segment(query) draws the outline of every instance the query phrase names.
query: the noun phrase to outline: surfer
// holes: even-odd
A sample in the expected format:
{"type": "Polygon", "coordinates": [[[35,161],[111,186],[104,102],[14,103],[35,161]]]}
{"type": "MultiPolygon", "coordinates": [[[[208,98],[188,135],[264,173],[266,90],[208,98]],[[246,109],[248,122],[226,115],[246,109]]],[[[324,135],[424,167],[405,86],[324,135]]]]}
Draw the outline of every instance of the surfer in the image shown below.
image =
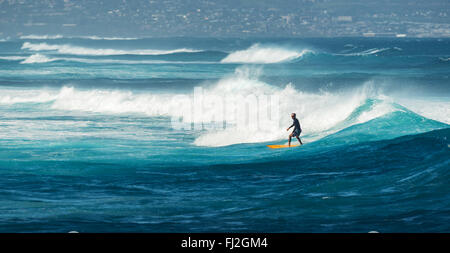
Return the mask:
{"type": "Polygon", "coordinates": [[[300,124],[297,118],[295,113],[293,113],[292,112],[291,117],[293,120],[293,124],[288,128],[287,129],[288,132],[290,128],[294,127],[294,128],[293,132],[289,135],[289,148],[291,143],[291,138],[295,136],[298,140],[301,146],[302,145],[303,145],[299,137],[300,134],[302,130],[301,129],[300,124]]]}

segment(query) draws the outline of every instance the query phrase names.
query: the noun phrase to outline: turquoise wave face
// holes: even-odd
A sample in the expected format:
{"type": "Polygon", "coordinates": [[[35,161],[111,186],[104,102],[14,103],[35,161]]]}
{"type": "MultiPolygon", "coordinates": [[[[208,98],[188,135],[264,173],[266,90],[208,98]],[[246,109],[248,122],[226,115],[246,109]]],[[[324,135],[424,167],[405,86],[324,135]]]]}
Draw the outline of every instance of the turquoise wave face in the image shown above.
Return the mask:
{"type": "MultiPolygon", "coordinates": [[[[351,144],[360,142],[390,139],[400,136],[430,131],[442,128],[446,128],[450,125],[444,123],[428,119],[422,116],[416,114],[398,105],[394,105],[400,110],[381,116],[363,124],[359,124],[353,125],[340,131],[335,134],[329,135],[318,142],[322,142],[326,145],[341,144],[351,144]]],[[[367,103],[356,110],[348,119],[350,122],[355,120],[355,117],[365,112],[359,110],[370,105],[372,100],[367,103]]]]}
{"type": "MultiPolygon", "coordinates": [[[[74,230],[82,232],[369,232],[449,232],[449,184],[450,92],[448,82],[449,40],[409,39],[269,39],[265,40],[165,39],[101,40],[85,38],[62,38],[38,40],[28,39],[0,42],[0,206],[1,232],[66,232],[74,230]],[[238,128],[232,113],[225,114],[227,122],[204,122],[204,128],[177,129],[171,121],[190,104],[194,104],[194,89],[203,88],[205,98],[229,98],[233,105],[249,95],[278,97],[280,120],[256,127],[238,128]],[[296,112],[302,127],[303,147],[286,149],[268,149],[267,144],[286,144],[291,112],[296,112]],[[188,101],[180,104],[180,94],[188,101]]],[[[183,123],[194,124],[224,112],[220,104],[209,103],[202,108],[201,117],[183,118],[183,123]]],[[[248,119],[245,108],[233,112],[248,119]]]]}

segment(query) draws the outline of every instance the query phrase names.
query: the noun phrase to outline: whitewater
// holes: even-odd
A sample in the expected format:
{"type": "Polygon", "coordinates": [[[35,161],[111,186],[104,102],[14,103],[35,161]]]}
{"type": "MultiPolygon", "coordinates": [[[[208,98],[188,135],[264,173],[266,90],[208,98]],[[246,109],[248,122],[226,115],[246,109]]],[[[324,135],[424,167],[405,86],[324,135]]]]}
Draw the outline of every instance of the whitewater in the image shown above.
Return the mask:
{"type": "Polygon", "coordinates": [[[131,38],[88,36],[68,37],[60,35],[24,35],[0,42],[0,172],[3,178],[0,182],[2,232],[33,232],[237,232],[448,232],[450,201],[448,191],[450,159],[450,122],[449,47],[450,40],[394,38],[282,39],[249,39],[131,38]],[[271,151],[266,144],[286,144],[293,111],[298,115],[302,128],[303,147],[271,151]]]}

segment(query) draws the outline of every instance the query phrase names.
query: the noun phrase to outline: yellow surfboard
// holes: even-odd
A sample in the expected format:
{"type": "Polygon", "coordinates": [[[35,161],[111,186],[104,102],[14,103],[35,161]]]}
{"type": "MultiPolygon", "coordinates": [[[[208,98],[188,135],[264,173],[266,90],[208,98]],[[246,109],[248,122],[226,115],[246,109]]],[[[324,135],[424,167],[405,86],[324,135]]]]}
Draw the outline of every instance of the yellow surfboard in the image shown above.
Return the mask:
{"type": "MultiPolygon", "coordinates": [[[[273,149],[284,148],[289,148],[289,145],[285,144],[286,145],[268,145],[266,146],[273,149]]],[[[297,145],[292,144],[290,147],[294,147],[301,146],[297,144],[297,145]]]]}

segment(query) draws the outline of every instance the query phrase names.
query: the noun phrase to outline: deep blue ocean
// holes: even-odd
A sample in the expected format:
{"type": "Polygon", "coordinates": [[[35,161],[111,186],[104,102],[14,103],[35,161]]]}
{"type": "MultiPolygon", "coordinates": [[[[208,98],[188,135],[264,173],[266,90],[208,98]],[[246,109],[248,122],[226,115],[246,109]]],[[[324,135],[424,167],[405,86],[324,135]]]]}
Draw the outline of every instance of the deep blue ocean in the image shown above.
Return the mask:
{"type": "Polygon", "coordinates": [[[382,38],[281,39],[123,38],[41,36],[22,36],[21,38],[0,40],[0,232],[366,232],[450,232],[450,39],[382,38]],[[255,125],[244,107],[229,113],[218,101],[226,97],[231,105],[262,96],[278,98],[279,121],[255,125]],[[302,147],[283,149],[269,149],[266,144],[286,144],[292,111],[296,113],[302,127],[302,147]],[[192,105],[195,91],[200,88],[208,101],[196,115],[179,117],[192,105]],[[248,127],[238,127],[238,117],[249,122],[248,127]],[[188,127],[174,127],[174,122],[188,127]]]}

